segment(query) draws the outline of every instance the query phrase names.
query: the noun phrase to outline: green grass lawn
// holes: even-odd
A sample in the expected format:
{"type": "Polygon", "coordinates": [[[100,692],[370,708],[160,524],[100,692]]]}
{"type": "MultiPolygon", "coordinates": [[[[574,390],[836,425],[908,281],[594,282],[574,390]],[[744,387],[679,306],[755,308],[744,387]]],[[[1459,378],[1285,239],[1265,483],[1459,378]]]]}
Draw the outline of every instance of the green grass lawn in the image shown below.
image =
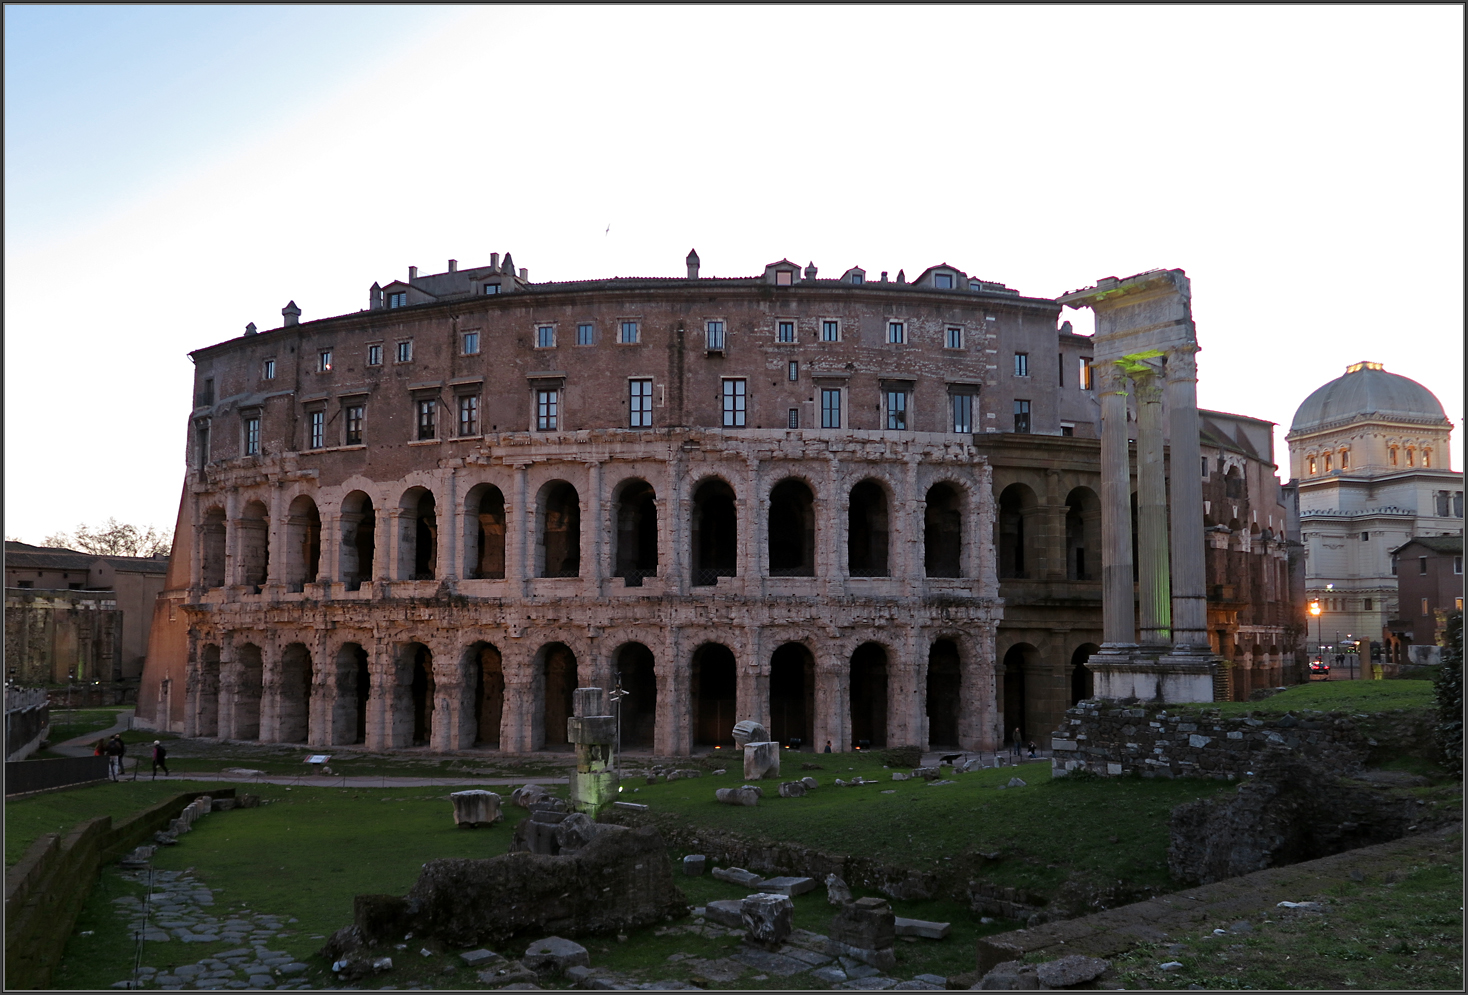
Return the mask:
{"type": "Polygon", "coordinates": [[[50,713],[50,730],[48,738],[52,743],[60,743],[70,739],[95,733],[111,728],[117,721],[120,714],[133,712],[133,706],[67,710],[52,709],[50,713]]]}
{"type": "Polygon", "coordinates": [[[1250,702],[1220,702],[1203,706],[1208,710],[1216,710],[1225,717],[1242,716],[1255,712],[1265,715],[1304,710],[1337,711],[1356,713],[1377,713],[1400,709],[1430,709],[1435,707],[1433,682],[1424,680],[1408,680],[1356,681],[1332,680],[1298,685],[1260,701],[1250,702]]]}

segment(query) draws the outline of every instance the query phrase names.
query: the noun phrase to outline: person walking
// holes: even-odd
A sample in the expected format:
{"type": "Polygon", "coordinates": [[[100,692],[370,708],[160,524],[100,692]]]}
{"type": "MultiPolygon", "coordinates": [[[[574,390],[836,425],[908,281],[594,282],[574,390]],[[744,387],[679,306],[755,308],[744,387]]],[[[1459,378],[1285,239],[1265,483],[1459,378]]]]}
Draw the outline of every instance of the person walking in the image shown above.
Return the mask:
{"type": "Polygon", "coordinates": [[[105,751],[109,757],[109,774],[113,780],[120,780],[123,774],[124,768],[125,745],[122,740],[120,734],[114,734],[106,744],[105,751]]]}
{"type": "Polygon", "coordinates": [[[1022,746],[1023,740],[1020,728],[1017,725],[1013,730],[1011,736],[1011,755],[1019,758],[1022,754],[1022,746]]]}
{"type": "Polygon", "coordinates": [[[161,766],[166,777],[171,775],[166,765],[166,750],[160,741],[154,741],[152,755],[152,769],[153,777],[155,780],[158,770],[161,766]]]}

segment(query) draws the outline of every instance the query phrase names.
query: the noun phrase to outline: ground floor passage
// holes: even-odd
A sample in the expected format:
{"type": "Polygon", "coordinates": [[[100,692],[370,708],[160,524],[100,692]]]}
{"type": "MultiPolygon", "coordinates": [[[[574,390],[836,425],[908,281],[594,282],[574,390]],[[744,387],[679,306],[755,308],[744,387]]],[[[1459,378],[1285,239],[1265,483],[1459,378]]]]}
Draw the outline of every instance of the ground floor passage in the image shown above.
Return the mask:
{"type": "Polygon", "coordinates": [[[484,748],[520,753],[564,745],[573,689],[581,685],[623,689],[620,724],[623,748],[674,756],[732,743],[731,729],[740,719],[757,719],[781,743],[806,751],[909,746],[990,751],[1005,742],[1007,688],[994,667],[992,626],[984,633],[880,629],[842,638],[736,630],[695,632],[661,629],[662,643],[580,633],[545,641],[500,632],[473,640],[441,629],[384,640],[340,630],[238,630],[201,636],[193,645],[187,672],[184,735],[327,746],[360,743],[377,750],[422,746],[443,751],[484,748]]]}

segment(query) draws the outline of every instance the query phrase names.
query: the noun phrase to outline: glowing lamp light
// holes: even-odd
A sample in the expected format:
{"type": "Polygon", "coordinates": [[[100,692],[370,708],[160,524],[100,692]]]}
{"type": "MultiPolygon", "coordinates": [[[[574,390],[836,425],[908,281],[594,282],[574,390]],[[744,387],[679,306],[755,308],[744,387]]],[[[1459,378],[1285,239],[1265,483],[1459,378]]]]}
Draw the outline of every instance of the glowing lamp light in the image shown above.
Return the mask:
{"type": "Polygon", "coordinates": [[[1309,604],[1309,613],[1315,616],[1319,616],[1321,613],[1320,601],[1316,600],[1312,600],[1309,604]]]}

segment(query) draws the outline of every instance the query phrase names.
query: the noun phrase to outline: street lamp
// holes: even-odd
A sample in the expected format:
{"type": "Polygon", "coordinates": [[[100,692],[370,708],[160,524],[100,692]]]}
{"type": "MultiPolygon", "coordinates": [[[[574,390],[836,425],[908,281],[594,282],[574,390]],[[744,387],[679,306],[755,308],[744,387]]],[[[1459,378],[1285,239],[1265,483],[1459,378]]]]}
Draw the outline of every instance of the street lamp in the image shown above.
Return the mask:
{"type": "Polygon", "coordinates": [[[621,688],[620,676],[618,672],[615,676],[615,686],[608,696],[613,702],[616,720],[616,736],[614,744],[614,755],[613,766],[618,782],[620,782],[621,721],[621,700],[631,693],[621,688]]]}
{"type": "Polygon", "coordinates": [[[1317,657],[1323,661],[1323,656],[1321,652],[1321,639],[1320,624],[1321,605],[1319,599],[1314,599],[1309,602],[1309,613],[1315,617],[1317,622],[1317,657]]]}

